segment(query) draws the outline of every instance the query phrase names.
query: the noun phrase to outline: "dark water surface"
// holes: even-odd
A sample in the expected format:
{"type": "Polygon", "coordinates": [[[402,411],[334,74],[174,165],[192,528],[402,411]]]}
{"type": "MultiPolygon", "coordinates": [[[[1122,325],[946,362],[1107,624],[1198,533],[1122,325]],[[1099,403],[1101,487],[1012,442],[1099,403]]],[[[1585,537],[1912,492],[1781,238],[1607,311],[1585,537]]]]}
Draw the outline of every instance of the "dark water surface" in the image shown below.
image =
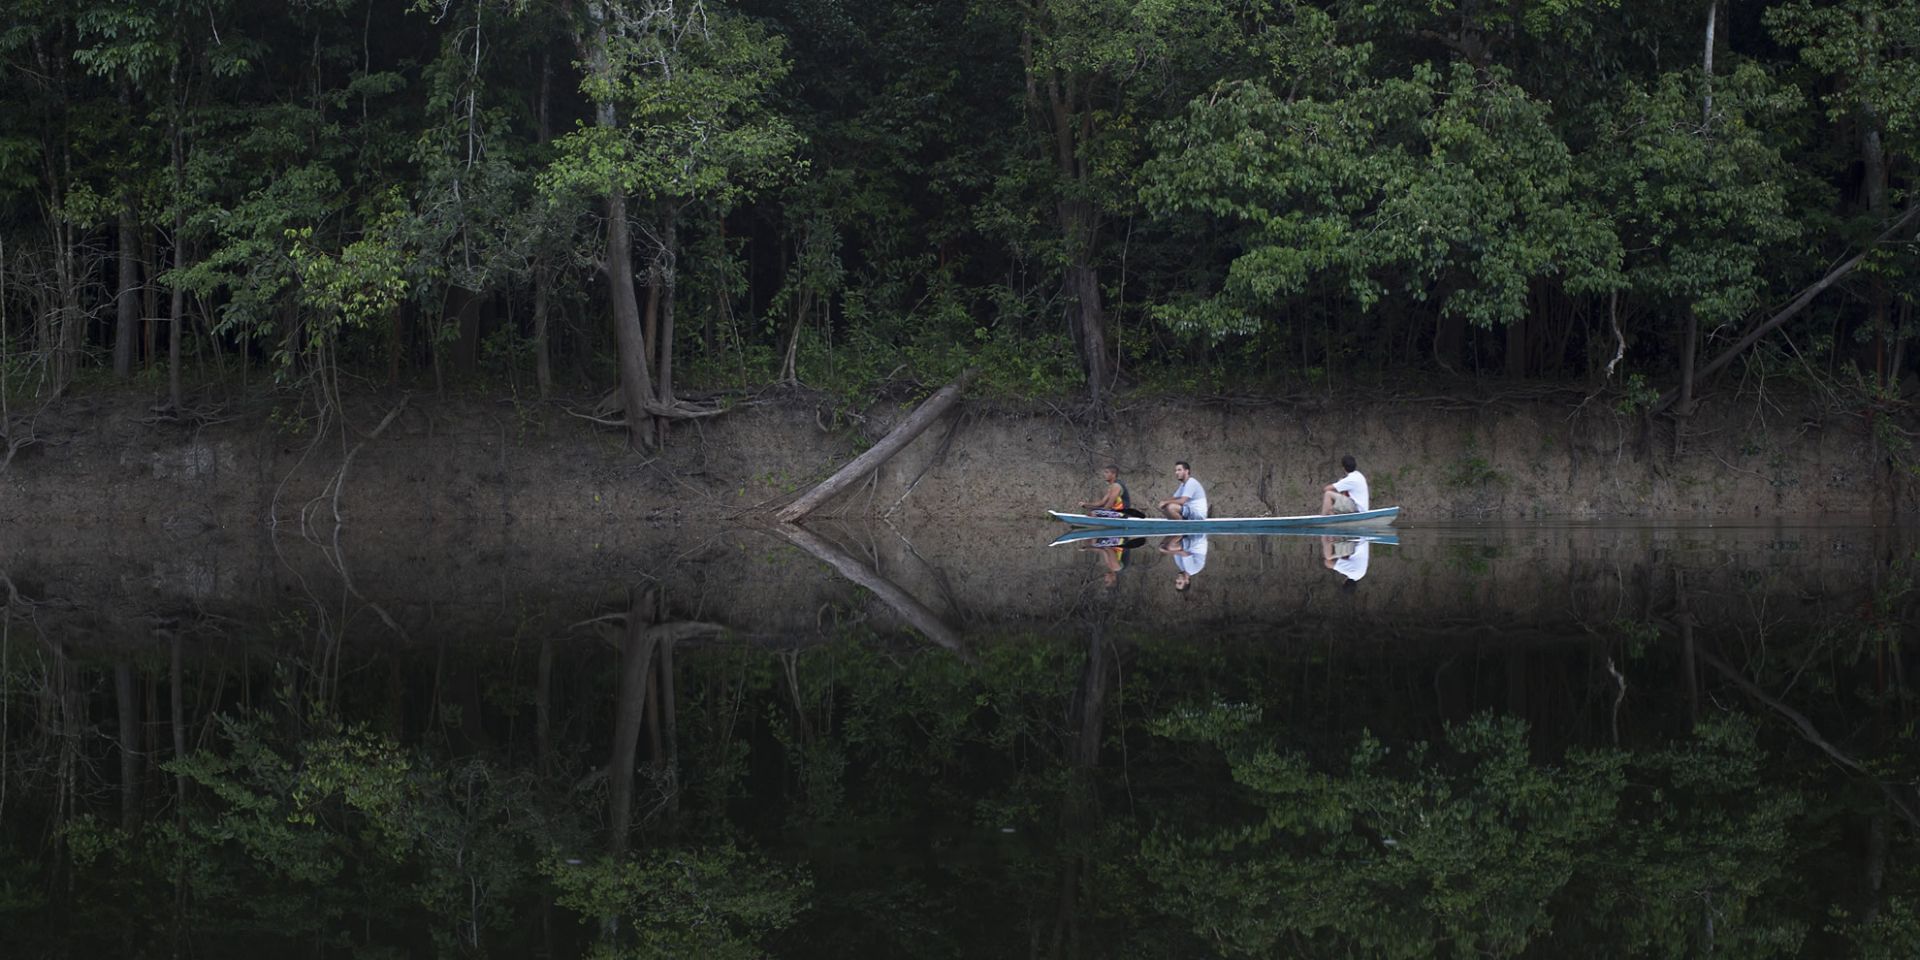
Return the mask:
{"type": "Polygon", "coordinates": [[[1284,536],[1048,544],[1061,530],[1035,523],[704,527],[140,531],[0,527],[0,926],[7,956],[74,956],[929,957],[1912,956],[1920,937],[1920,806],[1908,648],[1920,603],[1920,530],[1789,521],[1754,525],[1400,526],[1385,543],[1284,536]]]}

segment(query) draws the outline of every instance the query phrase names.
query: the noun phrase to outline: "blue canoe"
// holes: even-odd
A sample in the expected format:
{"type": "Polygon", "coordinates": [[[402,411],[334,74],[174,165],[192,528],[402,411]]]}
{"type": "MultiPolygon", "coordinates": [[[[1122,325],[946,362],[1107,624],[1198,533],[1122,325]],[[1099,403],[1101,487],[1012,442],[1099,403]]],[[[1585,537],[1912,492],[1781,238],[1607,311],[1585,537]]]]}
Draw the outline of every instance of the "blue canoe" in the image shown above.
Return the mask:
{"type": "MultiPolygon", "coordinates": [[[[1308,537],[1329,536],[1344,540],[1361,540],[1380,545],[1395,546],[1399,544],[1398,534],[1389,532],[1383,533],[1376,527],[1354,529],[1338,527],[1330,528],[1296,527],[1279,529],[1210,529],[1203,532],[1209,536],[1229,536],[1308,537]]],[[[1048,545],[1057,545],[1105,540],[1145,544],[1149,534],[1133,529],[1073,528],[1057,537],[1048,545]]]]}
{"type": "Polygon", "coordinates": [[[1210,532],[1236,532],[1249,533],[1280,529],[1325,528],[1329,533],[1356,526],[1385,526],[1391,524],[1399,512],[1399,507],[1389,507],[1364,512],[1348,514],[1271,517],[1213,518],[1202,520],[1175,520],[1162,518],[1100,517],[1049,510],[1050,515],[1072,526],[1102,529],[1122,529],[1133,535],[1144,536],[1210,532]]]}

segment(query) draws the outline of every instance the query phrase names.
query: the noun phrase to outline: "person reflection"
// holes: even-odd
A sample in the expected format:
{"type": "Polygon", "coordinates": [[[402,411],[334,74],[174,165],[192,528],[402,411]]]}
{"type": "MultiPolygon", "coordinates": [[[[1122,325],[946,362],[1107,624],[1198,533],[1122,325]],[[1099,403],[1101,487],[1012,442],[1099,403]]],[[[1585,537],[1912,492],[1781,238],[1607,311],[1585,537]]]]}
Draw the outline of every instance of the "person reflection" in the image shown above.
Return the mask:
{"type": "Polygon", "coordinates": [[[1080,549],[1095,550],[1102,569],[1103,586],[1110,587],[1116,586],[1118,575],[1128,567],[1130,551],[1147,543],[1145,538],[1102,537],[1085,542],[1080,549]]]}
{"type": "Polygon", "coordinates": [[[1192,579],[1205,567],[1208,547],[1206,534],[1190,534],[1183,536],[1168,536],[1159,548],[1161,552],[1172,556],[1177,572],[1174,580],[1175,590],[1184,592],[1190,588],[1192,579]]]}
{"type": "Polygon", "coordinates": [[[1355,589],[1359,580],[1366,575],[1370,559],[1370,541],[1363,538],[1346,538],[1323,536],[1320,539],[1324,566],[1343,575],[1346,579],[1342,586],[1346,590],[1355,589]]]}

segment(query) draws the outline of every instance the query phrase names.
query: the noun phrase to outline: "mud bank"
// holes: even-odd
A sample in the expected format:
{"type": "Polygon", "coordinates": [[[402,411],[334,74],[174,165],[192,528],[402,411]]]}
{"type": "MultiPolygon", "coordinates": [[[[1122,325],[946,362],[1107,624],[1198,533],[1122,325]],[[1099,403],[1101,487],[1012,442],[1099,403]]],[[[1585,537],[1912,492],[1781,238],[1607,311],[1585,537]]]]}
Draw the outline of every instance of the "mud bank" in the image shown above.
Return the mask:
{"type": "MultiPolygon", "coordinates": [[[[1375,505],[1400,504],[1404,520],[1912,516],[1916,484],[1879,451],[1864,416],[1817,414],[1781,401],[1712,405],[1686,422],[1643,422],[1567,393],[1539,399],[1332,399],[1190,403],[1160,400],[1124,402],[1104,419],[1071,416],[1055,408],[969,401],[820,515],[927,519],[1036,516],[1091,495],[1098,465],[1114,462],[1140,499],[1167,494],[1173,460],[1188,459],[1208,488],[1216,516],[1310,513],[1342,454],[1354,453],[1372,480],[1375,505]]],[[[399,395],[358,397],[348,404],[348,431],[330,430],[320,441],[286,401],[231,408],[220,421],[193,425],[153,421],[142,401],[91,401],[45,412],[33,424],[34,437],[0,478],[0,523],[143,523],[173,529],[215,528],[297,518],[367,524],[427,521],[569,523],[701,521],[763,514],[845,463],[907,413],[908,404],[885,403],[857,418],[835,419],[830,401],[796,392],[676,429],[663,452],[645,458],[626,451],[620,434],[569,416],[557,405],[413,396],[377,440],[366,436],[400,402],[399,395]]],[[[1916,430],[1909,413],[1898,427],[1916,430]]]]}

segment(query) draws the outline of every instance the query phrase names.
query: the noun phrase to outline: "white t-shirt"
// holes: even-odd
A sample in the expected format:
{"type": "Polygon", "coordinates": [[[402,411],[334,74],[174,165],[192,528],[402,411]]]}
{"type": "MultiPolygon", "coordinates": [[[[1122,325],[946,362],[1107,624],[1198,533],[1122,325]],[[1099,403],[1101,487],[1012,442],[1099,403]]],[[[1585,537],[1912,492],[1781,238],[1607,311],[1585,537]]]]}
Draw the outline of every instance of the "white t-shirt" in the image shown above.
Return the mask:
{"type": "Polygon", "coordinates": [[[1358,512],[1370,511],[1370,497],[1367,479],[1356,469],[1334,483],[1334,489],[1351,497],[1354,501],[1358,512]]]}
{"type": "Polygon", "coordinates": [[[1175,498],[1184,497],[1189,498],[1182,513],[1189,519],[1206,519],[1208,515],[1208,505],[1206,492],[1198,480],[1190,476],[1182,482],[1173,495],[1175,498]]]}
{"type": "Polygon", "coordinates": [[[1357,581],[1366,575],[1370,559],[1370,541],[1360,540],[1355,543],[1352,555],[1334,560],[1333,569],[1353,581],[1357,581]]]}
{"type": "Polygon", "coordinates": [[[1203,534],[1187,535],[1182,540],[1181,547],[1187,553],[1174,555],[1173,559],[1178,570],[1191,576],[1200,573],[1206,562],[1206,556],[1208,549],[1207,536],[1203,534]]]}

